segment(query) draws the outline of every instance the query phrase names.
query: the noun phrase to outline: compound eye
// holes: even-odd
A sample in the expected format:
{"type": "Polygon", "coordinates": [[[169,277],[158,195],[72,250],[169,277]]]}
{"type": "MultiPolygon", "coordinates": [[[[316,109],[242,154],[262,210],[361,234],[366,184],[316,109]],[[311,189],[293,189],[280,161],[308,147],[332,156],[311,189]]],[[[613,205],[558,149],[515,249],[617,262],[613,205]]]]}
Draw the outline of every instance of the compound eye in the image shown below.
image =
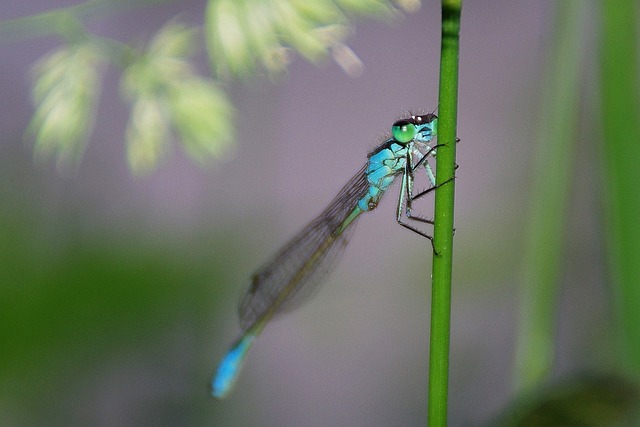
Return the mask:
{"type": "Polygon", "coordinates": [[[396,122],[392,126],[392,134],[395,140],[400,143],[405,144],[414,139],[417,133],[416,128],[414,124],[407,120],[401,120],[396,122]]]}

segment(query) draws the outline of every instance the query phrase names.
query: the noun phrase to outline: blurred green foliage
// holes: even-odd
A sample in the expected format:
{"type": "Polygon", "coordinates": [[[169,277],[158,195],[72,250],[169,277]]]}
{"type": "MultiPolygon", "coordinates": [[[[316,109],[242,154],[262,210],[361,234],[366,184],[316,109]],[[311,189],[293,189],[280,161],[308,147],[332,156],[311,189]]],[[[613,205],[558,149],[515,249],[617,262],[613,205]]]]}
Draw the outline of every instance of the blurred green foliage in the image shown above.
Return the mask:
{"type": "MultiPolygon", "coordinates": [[[[75,402],[81,401],[85,392],[104,388],[111,370],[141,358],[146,368],[165,363],[177,346],[162,344],[170,338],[177,325],[188,325],[189,352],[180,355],[187,369],[179,383],[194,381],[188,388],[200,392],[199,400],[205,401],[208,364],[200,362],[207,356],[214,328],[215,302],[221,300],[219,294],[232,266],[214,255],[221,251],[223,237],[209,236],[190,252],[174,246],[170,238],[160,242],[138,233],[117,233],[117,238],[69,236],[51,241],[33,233],[39,228],[23,218],[12,218],[1,211],[0,216],[5,226],[0,232],[0,344],[2,351],[0,369],[0,425],[70,425],[81,413],[75,402]]],[[[174,376],[169,369],[166,378],[174,376]]],[[[183,404],[190,400],[181,396],[183,404]]]]}
{"type": "Polygon", "coordinates": [[[600,64],[601,122],[604,140],[602,151],[603,180],[606,184],[602,199],[604,208],[603,225],[607,251],[607,265],[613,296],[613,305],[619,333],[619,346],[620,364],[625,371],[640,380],[640,316],[637,311],[640,300],[640,212],[640,169],[637,164],[640,157],[640,145],[637,140],[640,133],[640,75],[638,51],[639,4],[634,0],[601,1],[600,64]]]}
{"type": "Polygon", "coordinates": [[[523,277],[520,289],[521,295],[514,381],[517,387],[525,389],[536,385],[550,373],[555,361],[555,334],[558,315],[560,279],[564,266],[569,199],[574,168],[574,156],[577,134],[577,115],[580,104],[580,76],[586,53],[587,4],[578,0],[569,0],[555,5],[554,28],[549,41],[542,87],[541,110],[535,146],[536,150],[534,160],[527,233],[524,251],[523,277]]]}
{"type": "Polygon", "coordinates": [[[634,380],[640,379],[640,317],[636,314],[640,297],[640,227],[637,219],[640,215],[640,194],[637,190],[640,174],[637,164],[640,152],[637,136],[640,132],[640,88],[638,84],[637,17],[638,8],[635,0],[601,1],[597,22],[600,26],[599,58],[601,66],[599,110],[595,121],[591,116],[587,121],[589,128],[588,134],[595,139],[576,141],[580,104],[592,91],[584,91],[584,49],[595,46],[588,42],[590,4],[578,1],[561,2],[556,4],[555,29],[550,40],[548,65],[543,83],[542,110],[535,162],[530,214],[520,309],[520,324],[515,379],[521,392],[531,389],[544,382],[554,369],[560,287],[565,267],[566,225],[570,224],[568,202],[574,177],[572,167],[577,150],[587,150],[590,143],[596,147],[600,163],[589,166],[590,170],[601,172],[602,186],[594,189],[605,213],[602,217],[601,232],[606,242],[605,255],[615,324],[617,352],[609,367],[634,380]]]}
{"type": "Polygon", "coordinates": [[[501,415],[490,423],[486,427],[567,427],[571,426],[594,427],[636,426],[640,420],[640,389],[637,384],[612,374],[583,374],[538,387],[520,398],[516,403],[505,409],[501,415]]]}

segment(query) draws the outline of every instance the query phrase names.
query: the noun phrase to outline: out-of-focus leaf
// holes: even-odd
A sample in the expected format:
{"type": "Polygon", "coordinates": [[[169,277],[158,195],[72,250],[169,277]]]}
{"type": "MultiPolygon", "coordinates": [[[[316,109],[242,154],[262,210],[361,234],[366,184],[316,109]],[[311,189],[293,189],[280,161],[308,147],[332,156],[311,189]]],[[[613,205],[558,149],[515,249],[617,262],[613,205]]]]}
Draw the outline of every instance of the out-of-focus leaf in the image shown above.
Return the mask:
{"type": "Polygon", "coordinates": [[[99,96],[101,72],[101,54],[97,46],[89,41],[75,45],[65,46],[48,54],[35,65],[33,71],[34,77],[33,100],[36,107],[36,111],[27,129],[27,138],[35,140],[35,156],[40,159],[56,158],[59,166],[64,167],[76,164],[80,159],[86,145],[86,138],[94,123],[96,104],[99,96]]]}

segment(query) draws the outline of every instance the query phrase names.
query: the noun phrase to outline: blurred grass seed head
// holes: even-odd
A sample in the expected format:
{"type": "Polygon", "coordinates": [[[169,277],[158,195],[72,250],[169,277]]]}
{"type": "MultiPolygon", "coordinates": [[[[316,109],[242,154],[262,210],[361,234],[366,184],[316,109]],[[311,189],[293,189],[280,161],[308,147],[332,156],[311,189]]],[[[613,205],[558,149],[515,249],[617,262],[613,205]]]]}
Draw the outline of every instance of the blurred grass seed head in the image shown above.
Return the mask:
{"type": "MultiPolygon", "coordinates": [[[[140,55],[127,55],[129,61],[121,78],[121,92],[131,104],[131,115],[125,134],[129,167],[135,175],[150,173],[166,158],[174,136],[180,140],[187,154],[198,163],[203,164],[209,159],[224,157],[232,147],[234,136],[232,123],[234,110],[226,94],[211,80],[198,76],[189,60],[194,48],[198,30],[173,22],[161,29],[140,55]]],[[[293,50],[310,61],[316,62],[330,54],[339,66],[349,75],[355,77],[362,73],[363,65],[354,52],[343,42],[353,31],[346,15],[358,15],[382,19],[396,18],[401,14],[394,4],[406,12],[414,12],[421,6],[418,0],[317,0],[210,0],[207,5],[205,20],[205,37],[212,68],[219,77],[245,77],[262,70],[273,76],[286,70],[293,50]]],[[[101,83],[103,65],[114,52],[104,46],[100,38],[88,37],[79,42],[56,49],[37,62],[33,69],[33,99],[36,109],[25,136],[36,141],[34,151],[37,159],[56,158],[59,168],[78,165],[94,124],[101,83]]]]}
{"type": "MultiPolygon", "coordinates": [[[[400,13],[390,2],[385,0],[243,0],[209,0],[205,16],[206,41],[212,68],[218,76],[225,78],[232,76],[245,77],[255,73],[260,67],[273,76],[285,71],[290,59],[290,51],[295,50],[306,59],[315,63],[330,54],[348,75],[356,76],[362,73],[362,64],[355,54],[342,43],[353,31],[346,14],[359,15],[383,19],[396,18],[400,13]]],[[[415,12],[420,6],[419,0],[397,0],[396,4],[407,12],[415,12]]]]}
{"type": "MultiPolygon", "coordinates": [[[[150,43],[146,51],[133,59],[123,72],[121,83],[122,93],[132,104],[131,115],[125,134],[129,167],[136,174],[150,173],[165,158],[174,134],[179,137],[188,155],[202,165],[210,158],[219,158],[229,152],[234,136],[232,123],[233,109],[225,93],[210,80],[198,76],[189,60],[193,48],[197,31],[179,24],[172,23],[165,26],[150,43]]],[[[37,160],[56,159],[59,169],[66,170],[80,162],[94,124],[104,65],[107,53],[95,41],[85,41],[56,49],[37,62],[33,68],[33,100],[36,110],[26,132],[26,138],[35,141],[34,154],[37,160]]]]}
{"type": "Polygon", "coordinates": [[[85,149],[87,137],[93,127],[97,101],[99,97],[102,65],[101,53],[95,44],[88,42],[61,47],[46,55],[34,65],[32,72],[34,83],[32,93],[33,101],[37,108],[26,132],[27,139],[35,141],[34,154],[37,160],[57,159],[58,168],[62,169],[78,163],[85,149]]]}
{"type": "Polygon", "coordinates": [[[124,71],[122,79],[122,93],[132,102],[133,110],[126,130],[128,162],[133,173],[142,174],[152,171],[165,157],[174,132],[179,137],[186,152],[198,163],[203,164],[210,158],[221,158],[231,149],[234,136],[232,123],[233,109],[225,93],[210,80],[198,76],[188,59],[192,52],[197,31],[179,24],[171,23],[164,27],[151,42],[145,54],[141,56],[124,71]]]}

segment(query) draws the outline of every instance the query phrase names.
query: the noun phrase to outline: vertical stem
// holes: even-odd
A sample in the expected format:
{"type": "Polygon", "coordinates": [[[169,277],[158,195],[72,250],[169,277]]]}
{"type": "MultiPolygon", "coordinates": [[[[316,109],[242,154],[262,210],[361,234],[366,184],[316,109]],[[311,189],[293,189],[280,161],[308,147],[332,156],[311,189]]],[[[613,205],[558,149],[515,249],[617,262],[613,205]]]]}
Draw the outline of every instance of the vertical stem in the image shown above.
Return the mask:
{"type": "Polygon", "coordinates": [[[516,340],[515,385],[519,390],[531,389],[545,379],[554,362],[559,278],[561,273],[567,216],[567,209],[573,166],[573,153],[580,92],[580,77],[585,47],[584,40],[587,4],[581,0],[566,0],[556,4],[554,30],[550,43],[544,79],[542,83],[541,114],[536,141],[527,235],[526,239],[519,311],[519,322],[516,340]]]}
{"type": "MultiPolygon", "coordinates": [[[[432,295],[429,368],[428,425],[432,427],[444,427],[447,423],[448,375],[450,331],[451,292],[455,181],[452,180],[436,190],[435,207],[434,247],[439,254],[433,257],[432,278],[432,295]]],[[[462,0],[442,0],[442,26],[438,134],[438,143],[445,145],[438,148],[437,163],[437,184],[441,184],[454,176],[455,166],[458,85],[459,37],[462,0]]]]}
{"type": "Polygon", "coordinates": [[[604,221],[609,270],[619,331],[623,366],[627,373],[640,379],[640,316],[637,311],[640,299],[640,198],[638,188],[640,181],[640,169],[637,164],[640,157],[640,92],[637,43],[638,11],[637,0],[601,0],[602,35],[600,47],[602,108],[602,119],[605,141],[604,153],[605,167],[604,183],[605,211],[604,221]]]}

